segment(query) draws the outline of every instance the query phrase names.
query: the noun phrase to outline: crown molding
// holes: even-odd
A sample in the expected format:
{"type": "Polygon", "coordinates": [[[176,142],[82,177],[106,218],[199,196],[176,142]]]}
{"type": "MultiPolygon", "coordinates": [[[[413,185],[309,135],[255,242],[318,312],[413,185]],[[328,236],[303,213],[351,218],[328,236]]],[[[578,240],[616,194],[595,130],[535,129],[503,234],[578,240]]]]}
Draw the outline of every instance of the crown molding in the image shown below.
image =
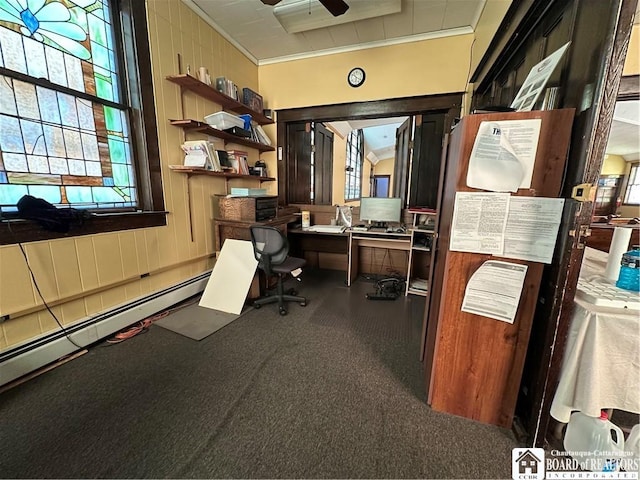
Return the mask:
{"type": "Polygon", "coordinates": [[[259,66],[274,64],[311,58],[350,52],[359,51],[382,47],[423,41],[428,40],[468,34],[473,34],[474,30],[469,26],[440,31],[402,37],[363,44],[359,44],[316,51],[271,58],[257,61],[259,66]]]}

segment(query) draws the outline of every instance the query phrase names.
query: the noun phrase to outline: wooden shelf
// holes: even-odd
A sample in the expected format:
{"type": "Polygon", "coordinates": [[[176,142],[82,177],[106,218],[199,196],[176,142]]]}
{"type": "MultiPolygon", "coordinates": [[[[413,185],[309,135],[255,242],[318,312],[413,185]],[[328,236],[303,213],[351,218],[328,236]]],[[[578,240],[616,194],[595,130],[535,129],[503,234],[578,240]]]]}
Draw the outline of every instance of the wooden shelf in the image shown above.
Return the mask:
{"type": "Polygon", "coordinates": [[[258,180],[261,182],[273,181],[277,178],[269,177],[261,177],[253,175],[248,175],[226,172],[218,172],[196,167],[187,167],[180,165],[169,165],[169,168],[175,172],[190,175],[205,175],[226,178],[226,179],[239,178],[258,180]]]}
{"type": "Polygon", "coordinates": [[[256,142],[243,137],[240,137],[212,127],[206,123],[189,119],[185,119],[181,120],[168,120],[173,125],[188,131],[193,131],[203,133],[230,142],[257,149],[262,152],[275,150],[276,149],[272,146],[256,142]]]}
{"type": "Polygon", "coordinates": [[[261,125],[272,124],[274,123],[273,119],[266,117],[262,112],[258,112],[251,109],[246,105],[220,92],[213,87],[188,74],[166,76],[167,80],[178,85],[220,105],[225,109],[240,114],[250,114],[253,120],[261,125]]]}

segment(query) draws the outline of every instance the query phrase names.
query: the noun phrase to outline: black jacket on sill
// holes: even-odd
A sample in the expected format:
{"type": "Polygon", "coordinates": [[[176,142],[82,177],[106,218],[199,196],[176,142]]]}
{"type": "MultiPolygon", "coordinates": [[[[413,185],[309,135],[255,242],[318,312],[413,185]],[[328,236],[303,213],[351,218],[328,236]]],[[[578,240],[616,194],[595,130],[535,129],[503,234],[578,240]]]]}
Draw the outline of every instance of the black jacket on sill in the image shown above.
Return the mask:
{"type": "Polygon", "coordinates": [[[92,216],[90,212],[71,208],[58,208],[43,199],[34,197],[30,195],[24,195],[17,203],[20,218],[34,221],[38,223],[43,229],[56,232],[63,233],[68,232],[71,228],[83,225],[85,220],[92,216]]]}

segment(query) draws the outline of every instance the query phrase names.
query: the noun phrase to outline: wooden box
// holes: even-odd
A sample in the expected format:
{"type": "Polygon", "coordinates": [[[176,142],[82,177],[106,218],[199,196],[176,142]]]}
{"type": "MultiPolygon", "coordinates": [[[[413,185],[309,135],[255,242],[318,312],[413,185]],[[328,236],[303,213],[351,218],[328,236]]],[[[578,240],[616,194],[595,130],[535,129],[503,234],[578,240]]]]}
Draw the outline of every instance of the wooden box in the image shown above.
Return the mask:
{"type": "Polygon", "coordinates": [[[225,220],[244,221],[263,221],[277,217],[277,196],[261,196],[259,197],[224,197],[219,199],[220,218],[225,220]]]}

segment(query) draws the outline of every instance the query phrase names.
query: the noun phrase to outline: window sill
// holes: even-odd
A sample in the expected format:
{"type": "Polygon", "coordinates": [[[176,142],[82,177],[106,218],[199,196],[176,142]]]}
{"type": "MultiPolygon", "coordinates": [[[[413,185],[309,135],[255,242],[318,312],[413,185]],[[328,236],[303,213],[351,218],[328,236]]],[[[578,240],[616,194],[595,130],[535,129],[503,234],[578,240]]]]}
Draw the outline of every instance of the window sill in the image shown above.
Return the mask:
{"type": "Polygon", "coordinates": [[[158,212],[126,212],[107,214],[99,214],[85,221],[82,226],[73,228],[68,233],[60,233],[46,230],[34,222],[26,220],[7,220],[0,222],[0,245],[5,245],[63,238],[142,228],[146,228],[166,225],[166,216],[167,212],[162,211],[158,212]]]}

